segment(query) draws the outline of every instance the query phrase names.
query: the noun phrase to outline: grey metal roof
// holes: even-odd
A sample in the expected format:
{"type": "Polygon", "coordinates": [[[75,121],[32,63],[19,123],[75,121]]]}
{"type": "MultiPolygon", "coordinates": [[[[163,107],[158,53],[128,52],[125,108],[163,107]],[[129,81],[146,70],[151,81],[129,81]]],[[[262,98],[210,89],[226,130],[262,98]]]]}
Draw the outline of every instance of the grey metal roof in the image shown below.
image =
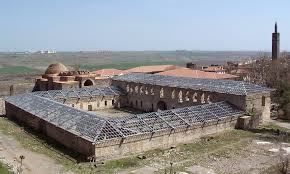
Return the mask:
{"type": "Polygon", "coordinates": [[[27,93],[25,94],[13,96],[6,98],[6,102],[7,102],[52,124],[74,134],[84,138],[93,143],[100,143],[115,139],[126,138],[133,136],[140,136],[168,130],[169,131],[173,131],[182,128],[198,126],[210,122],[217,122],[225,119],[237,117],[243,114],[243,112],[227,102],[221,102],[203,105],[189,107],[156,112],[133,115],[121,117],[107,118],[68,106],[50,99],[36,95],[32,93],[27,93]]]}
{"type": "Polygon", "coordinates": [[[122,81],[139,83],[146,84],[164,86],[181,88],[197,90],[213,92],[221,93],[225,93],[237,95],[247,95],[251,93],[254,93],[267,91],[271,91],[271,89],[261,86],[241,81],[225,80],[206,79],[202,79],[182,77],[166,76],[153,74],[137,73],[131,73],[125,75],[114,77],[113,80],[117,80],[122,81]]]}
{"type": "Polygon", "coordinates": [[[114,86],[110,86],[108,87],[88,87],[73,89],[75,88],[69,89],[59,90],[39,91],[31,93],[31,94],[42,97],[57,101],[64,101],[70,99],[90,99],[94,98],[98,96],[114,96],[125,95],[125,94],[121,88],[114,86]]]}

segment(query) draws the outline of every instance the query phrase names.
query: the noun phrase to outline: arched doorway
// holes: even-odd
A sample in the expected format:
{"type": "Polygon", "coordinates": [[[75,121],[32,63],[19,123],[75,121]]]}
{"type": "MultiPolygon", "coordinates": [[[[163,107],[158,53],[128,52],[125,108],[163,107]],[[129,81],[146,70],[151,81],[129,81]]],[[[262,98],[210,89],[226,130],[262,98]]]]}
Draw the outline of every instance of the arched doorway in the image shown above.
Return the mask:
{"type": "Polygon", "coordinates": [[[165,102],[163,101],[159,101],[157,104],[157,111],[162,110],[167,110],[167,106],[165,102]]]}
{"type": "Polygon", "coordinates": [[[84,86],[93,86],[94,84],[92,80],[89,79],[84,82],[84,86]]]}

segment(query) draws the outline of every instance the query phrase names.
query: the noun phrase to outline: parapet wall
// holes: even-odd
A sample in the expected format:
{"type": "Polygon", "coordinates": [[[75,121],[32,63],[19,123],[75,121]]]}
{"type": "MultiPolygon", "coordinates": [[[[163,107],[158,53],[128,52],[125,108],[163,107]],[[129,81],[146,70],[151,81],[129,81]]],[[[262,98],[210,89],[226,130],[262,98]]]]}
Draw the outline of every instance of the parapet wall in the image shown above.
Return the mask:
{"type": "Polygon", "coordinates": [[[145,136],[140,139],[140,137],[134,139],[134,137],[125,139],[123,140],[111,141],[107,143],[101,144],[97,144],[95,147],[95,155],[97,159],[111,159],[120,158],[126,156],[139,154],[149,150],[160,148],[158,149],[166,149],[179,144],[185,143],[189,143],[200,137],[211,134],[225,131],[226,130],[230,130],[235,128],[237,122],[237,118],[232,120],[228,120],[224,122],[216,123],[216,122],[209,124],[200,127],[187,129],[177,130],[174,132],[170,132],[170,131],[153,134],[149,134],[145,136]]]}
{"type": "Polygon", "coordinates": [[[5,102],[3,98],[0,98],[0,116],[4,116],[5,114],[5,102]]]}
{"type": "Polygon", "coordinates": [[[34,84],[32,83],[21,83],[17,84],[0,84],[0,116],[6,115],[5,114],[5,106],[4,97],[5,97],[13,95],[21,94],[27,92],[31,92],[33,90],[34,86],[34,84]]]}
{"type": "Polygon", "coordinates": [[[34,87],[34,83],[20,83],[18,84],[0,84],[0,97],[10,96],[12,95],[21,94],[26,92],[30,92],[32,91],[34,87]]]}

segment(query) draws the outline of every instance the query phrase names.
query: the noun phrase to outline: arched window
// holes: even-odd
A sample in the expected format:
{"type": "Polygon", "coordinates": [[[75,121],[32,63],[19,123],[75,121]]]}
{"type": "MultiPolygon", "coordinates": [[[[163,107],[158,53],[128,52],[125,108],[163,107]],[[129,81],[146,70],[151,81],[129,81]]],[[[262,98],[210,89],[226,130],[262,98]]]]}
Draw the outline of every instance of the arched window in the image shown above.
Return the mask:
{"type": "Polygon", "coordinates": [[[197,96],[198,94],[195,92],[192,97],[192,99],[194,103],[198,101],[197,96]]]}
{"type": "Polygon", "coordinates": [[[187,91],[185,97],[185,101],[189,101],[190,100],[189,97],[189,91],[187,91]]]}
{"type": "Polygon", "coordinates": [[[160,98],[164,98],[164,89],[162,87],[160,90],[160,98]]]}
{"type": "Polygon", "coordinates": [[[130,87],[128,83],[126,86],[126,91],[129,92],[130,91],[130,87]]]}
{"type": "Polygon", "coordinates": [[[84,82],[84,86],[93,86],[94,85],[92,80],[89,79],[84,82]]]}
{"type": "Polygon", "coordinates": [[[136,87],[135,85],[135,93],[138,94],[139,90],[138,84],[136,87]]]}
{"type": "Polygon", "coordinates": [[[145,95],[148,95],[148,87],[145,87],[145,95]]]}
{"type": "Polygon", "coordinates": [[[212,103],[211,99],[211,95],[208,95],[207,98],[207,103],[211,104],[212,103]]]}
{"type": "Polygon", "coordinates": [[[183,102],[183,95],[181,89],[178,94],[178,102],[181,103],[183,102]]]}
{"type": "Polygon", "coordinates": [[[205,97],[204,92],[201,96],[201,101],[200,99],[201,103],[203,103],[204,105],[205,101],[205,97]]]}
{"type": "Polygon", "coordinates": [[[150,91],[150,94],[153,95],[154,95],[154,88],[152,87],[150,91]]]}
{"type": "Polygon", "coordinates": [[[175,97],[175,89],[173,89],[171,94],[171,98],[174,99],[175,97]]]}

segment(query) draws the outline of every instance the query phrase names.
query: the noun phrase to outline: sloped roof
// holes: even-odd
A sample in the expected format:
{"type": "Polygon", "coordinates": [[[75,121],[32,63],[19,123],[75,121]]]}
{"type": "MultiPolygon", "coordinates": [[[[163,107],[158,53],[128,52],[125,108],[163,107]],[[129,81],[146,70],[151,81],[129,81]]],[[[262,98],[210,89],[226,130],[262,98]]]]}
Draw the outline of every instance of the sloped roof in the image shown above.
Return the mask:
{"type": "Polygon", "coordinates": [[[120,75],[123,71],[124,70],[114,69],[99,69],[101,70],[93,71],[92,73],[100,75],[102,77],[110,77],[120,75]]]}
{"type": "Polygon", "coordinates": [[[135,73],[156,73],[165,71],[175,69],[180,68],[179,66],[171,65],[152,65],[150,66],[141,66],[133,68],[126,70],[123,71],[122,74],[135,73]]]}
{"type": "Polygon", "coordinates": [[[103,118],[96,114],[94,114],[68,106],[50,99],[39,96],[32,93],[27,93],[20,95],[12,96],[5,99],[5,101],[37,117],[77,136],[79,136],[95,144],[113,140],[114,139],[127,138],[133,136],[138,136],[141,138],[145,135],[163,131],[171,132],[173,130],[177,130],[181,128],[196,127],[200,127],[209,122],[218,122],[223,120],[236,118],[244,114],[243,112],[227,102],[221,102],[196,106],[149,113],[119,117],[107,118],[103,118]]]}
{"type": "Polygon", "coordinates": [[[229,74],[219,74],[211,72],[206,72],[199,70],[194,70],[187,68],[180,68],[178,69],[177,69],[161,72],[157,74],[162,75],[172,76],[185,77],[195,78],[210,79],[233,79],[237,77],[237,76],[229,74]]]}
{"type": "Polygon", "coordinates": [[[180,88],[197,90],[213,92],[230,94],[239,95],[247,95],[250,93],[256,93],[263,92],[272,91],[272,89],[258,85],[242,81],[227,80],[205,79],[194,78],[182,77],[167,76],[154,74],[134,73],[130,73],[122,76],[114,77],[113,80],[131,82],[144,84],[157,85],[167,87],[175,87],[180,88]]]}

